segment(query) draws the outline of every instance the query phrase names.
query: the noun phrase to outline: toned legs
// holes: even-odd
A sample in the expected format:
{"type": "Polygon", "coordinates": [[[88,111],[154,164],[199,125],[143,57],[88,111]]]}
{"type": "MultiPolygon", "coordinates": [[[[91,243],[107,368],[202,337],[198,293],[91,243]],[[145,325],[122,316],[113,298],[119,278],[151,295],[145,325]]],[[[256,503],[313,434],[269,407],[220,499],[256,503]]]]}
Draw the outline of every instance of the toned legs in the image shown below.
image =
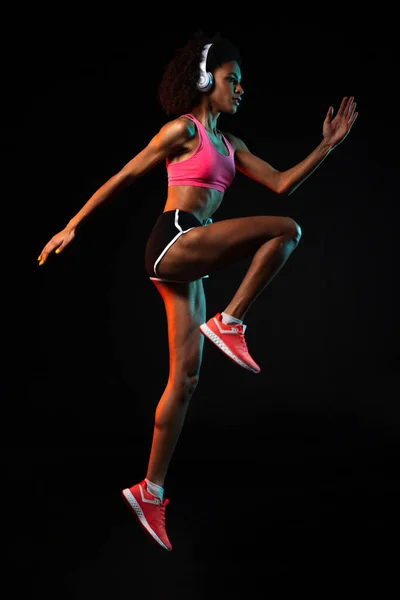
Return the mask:
{"type": "Polygon", "coordinates": [[[199,330],[199,326],[204,322],[206,309],[203,283],[200,279],[188,284],[170,284],[154,282],[163,299],[167,316],[169,352],[169,378],[165,389],[156,409],[152,444],[146,477],[151,481],[163,487],[171,459],[180,435],[190,400],[197,386],[201,364],[204,338],[199,330]]]}
{"type": "MultiPolygon", "coordinates": [[[[291,218],[261,216],[232,219],[193,229],[180,237],[163,258],[159,266],[160,276],[175,279],[194,279],[216,271],[248,256],[252,256],[251,264],[232,299],[224,311],[242,320],[255,299],[281,269],[299,242],[301,235],[300,227],[291,218]]],[[[202,280],[198,279],[190,284],[170,284],[155,282],[164,302],[167,316],[170,359],[170,370],[168,382],[156,410],[152,446],[146,478],[163,487],[168,468],[184,422],[189,402],[197,386],[202,357],[204,338],[198,327],[206,321],[206,306],[202,280]]]]}
{"type": "Polygon", "coordinates": [[[264,243],[255,254],[247,272],[232,299],[224,310],[224,312],[239,319],[243,320],[249,308],[262,291],[271,281],[277,274],[283,266],[297,245],[301,235],[300,230],[297,236],[286,234],[277,237],[264,243]]]}
{"type": "Polygon", "coordinates": [[[216,271],[248,256],[253,257],[248,270],[232,299],[224,311],[242,320],[251,305],[261,292],[271,281],[283,266],[297,245],[301,237],[301,229],[295,221],[287,217],[254,216],[227,220],[196,228],[181,237],[169,250],[159,265],[160,276],[183,279],[202,276],[216,271]]]}

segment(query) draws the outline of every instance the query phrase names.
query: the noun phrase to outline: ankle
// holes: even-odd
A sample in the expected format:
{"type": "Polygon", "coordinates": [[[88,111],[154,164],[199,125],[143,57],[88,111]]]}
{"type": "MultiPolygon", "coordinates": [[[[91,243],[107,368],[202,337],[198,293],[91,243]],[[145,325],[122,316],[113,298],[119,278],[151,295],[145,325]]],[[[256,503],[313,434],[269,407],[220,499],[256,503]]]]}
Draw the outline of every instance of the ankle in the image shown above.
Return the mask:
{"type": "Polygon", "coordinates": [[[157,497],[161,500],[163,499],[163,495],[164,491],[163,487],[153,482],[146,478],[145,477],[146,487],[147,491],[152,494],[152,495],[157,497]]]}
{"type": "Polygon", "coordinates": [[[227,324],[225,325],[232,324],[242,324],[243,322],[242,320],[224,311],[224,312],[221,313],[222,323],[227,324]]]}

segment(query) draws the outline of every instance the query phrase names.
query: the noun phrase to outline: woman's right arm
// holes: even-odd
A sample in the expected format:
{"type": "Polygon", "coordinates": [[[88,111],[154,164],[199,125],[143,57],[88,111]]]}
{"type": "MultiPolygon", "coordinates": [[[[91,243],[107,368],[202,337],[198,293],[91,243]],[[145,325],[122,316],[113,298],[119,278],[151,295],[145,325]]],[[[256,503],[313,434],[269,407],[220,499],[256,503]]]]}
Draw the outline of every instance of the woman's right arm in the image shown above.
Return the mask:
{"type": "Polygon", "coordinates": [[[77,213],[73,216],[64,229],[52,237],[44,247],[38,258],[39,265],[43,265],[51,252],[60,253],[75,237],[75,232],[78,225],[92,213],[95,209],[106,201],[118,195],[138,178],[151,170],[169,155],[178,151],[183,147],[193,133],[186,119],[179,118],[165,124],[144,149],[123,166],[123,168],[109,179],[100,187],[93,194],[77,213]]]}

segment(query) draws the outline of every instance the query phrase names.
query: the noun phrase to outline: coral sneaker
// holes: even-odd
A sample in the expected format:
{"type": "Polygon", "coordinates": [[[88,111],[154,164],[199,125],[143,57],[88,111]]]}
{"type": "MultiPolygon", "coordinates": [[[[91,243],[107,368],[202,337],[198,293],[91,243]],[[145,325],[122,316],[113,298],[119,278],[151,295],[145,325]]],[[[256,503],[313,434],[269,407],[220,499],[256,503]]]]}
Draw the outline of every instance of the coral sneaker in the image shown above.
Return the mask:
{"type": "Polygon", "coordinates": [[[217,313],[213,318],[200,326],[201,332],[233,361],[240,366],[254,373],[259,373],[261,369],[249,354],[244,336],[245,331],[247,326],[243,324],[233,324],[229,325],[222,323],[221,313],[217,313]]]}
{"type": "Polygon", "coordinates": [[[130,488],[127,488],[122,491],[122,495],[127,505],[138,519],[140,524],[144,529],[152,538],[156,542],[163,548],[168,551],[172,551],[172,546],[167,535],[165,525],[165,509],[169,501],[168,499],[160,500],[147,491],[145,481],[142,482],[130,488]]]}

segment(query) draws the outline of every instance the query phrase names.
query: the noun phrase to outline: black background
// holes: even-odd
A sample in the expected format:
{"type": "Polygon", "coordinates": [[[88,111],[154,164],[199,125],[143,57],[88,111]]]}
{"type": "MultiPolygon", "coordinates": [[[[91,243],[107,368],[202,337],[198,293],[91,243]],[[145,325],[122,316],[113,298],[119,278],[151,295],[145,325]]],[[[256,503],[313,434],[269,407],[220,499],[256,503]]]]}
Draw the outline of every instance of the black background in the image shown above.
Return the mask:
{"type": "MultiPolygon", "coordinates": [[[[183,10],[176,17],[164,9],[99,12],[98,7],[5,15],[3,45],[3,241],[3,461],[4,541],[14,599],[28,592],[41,597],[81,599],[138,597],[181,599],[270,597],[271,589],[319,590],[320,599],[336,584],[355,590],[376,584],[381,592],[396,574],[399,444],[396,243],[398,215],[395,82],[397,65],[390,13],[383,21],[365,14],[363,26],[344,11],[325,18],[260,15],[249,10],[232,20],[198,21],[183,10]],[[114,203],[101,208],[81,229],[73,245],[39,269],[36,259],[45,243],[59,231],[96,189],[147,143],[166,120],[157,102],[157,86],[165,63],[199,26],[225,34],[242,48],[244,101],[235,117],[221,116],[220,126],[242,137],[251,150],[283,171],[303,158],[320,142],[323,120],[330,103],[337,108],[343,95],[355,95],[360,115],[348,137],[293,196],[282,200],[238,173],[215,219],[252,214],[286,214],[302,225],[303,239],[288,263],[247,315],[247,343],[262,372],[256,376],[236,367],[212,347],[205,344],[202,374],[166,483],[168,533],[175,550],[167,554],[148,542],[121,500],[121,490],[145,477],[155,407],[167,381],[168,355],[163,303],[146,275],[143,262],[146,237],[164,204],[166,176],[163,164],[140,180],[114,203]]],[[[206,280],[208,317],[225,307],[244,274],[246,261],[206,280]]]]}

